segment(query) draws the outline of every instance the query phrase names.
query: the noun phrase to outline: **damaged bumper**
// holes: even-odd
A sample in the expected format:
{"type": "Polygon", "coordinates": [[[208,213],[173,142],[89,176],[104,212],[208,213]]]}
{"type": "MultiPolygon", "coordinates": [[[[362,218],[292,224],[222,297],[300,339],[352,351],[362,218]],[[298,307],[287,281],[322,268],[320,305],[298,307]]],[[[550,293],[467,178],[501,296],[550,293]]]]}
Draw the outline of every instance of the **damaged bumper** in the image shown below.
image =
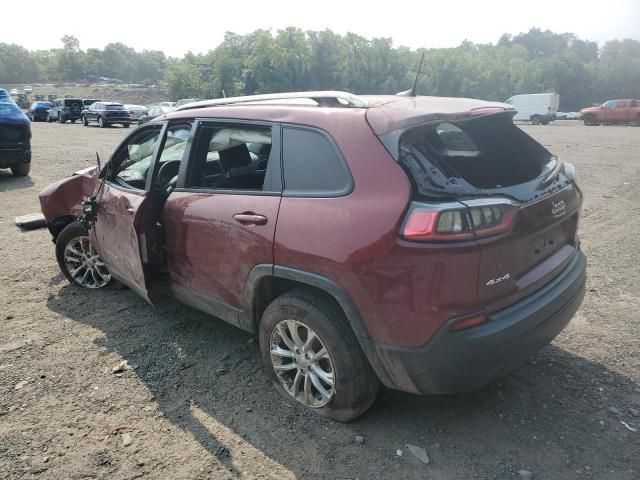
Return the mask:
{"type": "Polygon", "coordinates": [[[560,275],[540,290],[511,306],[488,315],[490,321],[484,325],[464,331],[453,332],[450,325],[455,319],[445,324],[425,346],[416,348],[390,346],[361,338],[361,343],[374,369],[385,386],[393,389],[420,394],[441,394],[461,392],[479,388],[515,369],[553,340],[567,325],[579,307],[584,296],[586,275],[586,258],[579,250],[571,262],[560,275]]]}

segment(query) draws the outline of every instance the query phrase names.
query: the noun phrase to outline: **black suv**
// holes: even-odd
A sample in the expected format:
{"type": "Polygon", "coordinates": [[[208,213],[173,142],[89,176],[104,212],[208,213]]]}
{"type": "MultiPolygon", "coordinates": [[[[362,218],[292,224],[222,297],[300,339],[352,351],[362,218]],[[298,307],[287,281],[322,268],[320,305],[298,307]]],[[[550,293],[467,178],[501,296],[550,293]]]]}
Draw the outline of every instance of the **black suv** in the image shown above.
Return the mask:
{"type": "Polygon", "coordinates": [[[90,121],[95,121],[100,128],[105,128],[115,124],[120,124],[127,129],[130,125],[131,119],[129,111],[125,109],[124,105],[114,102],[107,102],[97,101],[84,110],[81,115],[81,119],[84,126],[88,126],[90,121]]]}
{"type": "Polygon", "coordinates": [[[53,101],[53,105],[49,113],[48,122],[57,121],[60,123],[65,123],[69,119],[72,123],[81,118],[81,114],[84,107],[83,100],[75,98],[60,98],[53,101]]]}

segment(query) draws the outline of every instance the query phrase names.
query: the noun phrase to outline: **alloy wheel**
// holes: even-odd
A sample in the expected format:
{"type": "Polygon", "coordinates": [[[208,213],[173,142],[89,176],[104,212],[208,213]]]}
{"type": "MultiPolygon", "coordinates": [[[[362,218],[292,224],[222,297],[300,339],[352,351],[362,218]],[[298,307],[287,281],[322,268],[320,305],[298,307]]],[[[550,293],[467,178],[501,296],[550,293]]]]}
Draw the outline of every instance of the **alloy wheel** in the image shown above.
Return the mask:
{"type": "Polygon", "coordinates": [[[317,334],[306,325],[298,321],[289,319],[281,321],[272,331],[270,345],[271,364],[284,389],[294,398],[301,403],[312,408],[319,408],[324,406],[332,400],[335,395],[335,372],[332,360],[327,349],[317,334]]]}
{"type": "Polygon", "coordinates": [[[65,265],[69,273],[76,283],[81,286],[86,288],[93,289],[101,288],[107,285],[111,279],[111,275],[103,262],[95,251],[88,236],[79,236],[70,240],[67,244],[64,251],[64,259],[65,265]]]}

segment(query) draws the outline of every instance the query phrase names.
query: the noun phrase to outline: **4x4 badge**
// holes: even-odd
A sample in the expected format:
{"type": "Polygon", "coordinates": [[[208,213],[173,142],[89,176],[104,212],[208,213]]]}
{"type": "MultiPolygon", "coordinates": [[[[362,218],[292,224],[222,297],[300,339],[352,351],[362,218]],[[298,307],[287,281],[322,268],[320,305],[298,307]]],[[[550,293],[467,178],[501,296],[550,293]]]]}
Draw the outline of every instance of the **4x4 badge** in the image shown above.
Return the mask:
{"type": "Polygon", "coordinates": [[[555,216],[561,216],[565,214],[566,212],[566,204],[564,200],[561,200],[557,202],[552,202],[551,213],[555,216]]]}
{"type": "Polygon", "coordinates": [[[504,275],[505,276],[495,278],[488,281],[487,281],[485,285],[488,286],[492,286],[509,279],[510,278],[510,274],[508,273],[504,275]]]}

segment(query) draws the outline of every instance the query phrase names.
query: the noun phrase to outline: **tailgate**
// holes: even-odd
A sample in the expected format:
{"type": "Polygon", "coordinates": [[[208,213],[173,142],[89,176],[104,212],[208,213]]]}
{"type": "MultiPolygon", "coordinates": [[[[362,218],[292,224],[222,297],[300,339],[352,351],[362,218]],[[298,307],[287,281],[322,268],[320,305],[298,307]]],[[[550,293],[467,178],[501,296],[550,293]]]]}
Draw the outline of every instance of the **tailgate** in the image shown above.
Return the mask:
{"type": "Polygon", "coordinates": [[[498,239],[479,240],[481,247],[481,255],[478,288],[479,301],[487,309],[496,310],[511,304],[539,289],[558,275],[574,256],[579,244],[577,235],[578,217],[583,196],[573,183],[563,189],[534,202],[524,205],[518,210],[513,230],[498,239]]]}

